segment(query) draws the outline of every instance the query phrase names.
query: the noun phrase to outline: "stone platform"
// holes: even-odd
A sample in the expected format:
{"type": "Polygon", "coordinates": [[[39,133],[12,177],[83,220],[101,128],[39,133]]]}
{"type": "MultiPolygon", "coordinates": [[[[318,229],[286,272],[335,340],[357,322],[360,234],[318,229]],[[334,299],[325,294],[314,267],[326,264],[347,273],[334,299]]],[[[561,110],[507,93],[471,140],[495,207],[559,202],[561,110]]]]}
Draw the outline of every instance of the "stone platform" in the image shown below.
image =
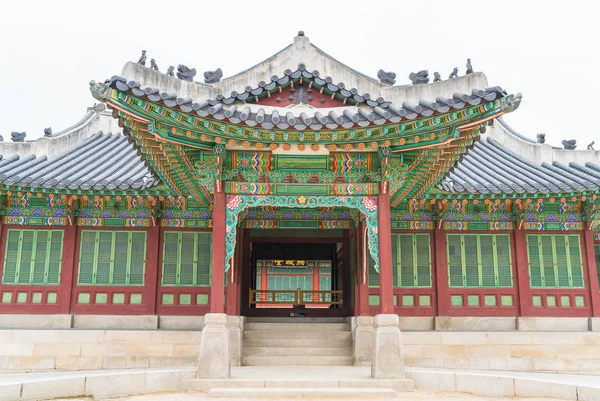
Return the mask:
{"type": "Polygon", "coordinates": [[[411,400],[464,399],[475,399],[465,394],[487,397],[498,397],[513,400],[517,397],[524,399],[547,397],[555,399],[579,401],[600,401],[600,376],[551,374],[516,372],[448,370],[406,368],[407,377],[413,380],[417,392],[391,393],[391,385],[408,385],[411,381],[399,383],[369,382],[370,369],[365,367],[344,367],[244,367],[231,369],[233,378],[223,388],[224,382],[217,381],[210,386],[195,379],[195,369],[141,369],[100,371],[54,372],[0,375],[0,401],[40,400],[61,398],[88,397],[103,399],[110,397],[124,397],[162,392],[180,392],[182,396],[166,393],[164,400],[185,399],[240,399],[239,394],[246,389],[246,398],[275,400],[280,399],[299,398],[304,394],[304,399],[326,398],[347,399],[346,395],[352,391],[366,398],[411,400]],[[445,392],[446,396],[437,398],[431,391],[445,392]],[[206,390],[199,392],[202,386],[216,390],[206,390]]]}

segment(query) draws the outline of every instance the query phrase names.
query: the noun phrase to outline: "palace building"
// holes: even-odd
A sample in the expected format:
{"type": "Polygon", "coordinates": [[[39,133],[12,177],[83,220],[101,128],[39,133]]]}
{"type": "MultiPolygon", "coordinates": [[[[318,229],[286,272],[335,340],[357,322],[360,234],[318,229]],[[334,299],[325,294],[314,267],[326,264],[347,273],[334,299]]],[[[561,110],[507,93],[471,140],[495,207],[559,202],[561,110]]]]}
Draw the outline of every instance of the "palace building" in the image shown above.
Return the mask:
{"type": "Polygon", "coordinates": [[[71,316],[102,315],[153,316],[157,322],[184,322],[211,312],[244,317],[284,317],[333,318],[397,314],[406,327],[433,328],[435,319],[459,317],[503,317],[517,319],[535,317],[600,317],[600,151],[555,148],[517,133],[502,118],[517,109],[522,97],[491,83],[481,71],[430,83],[424,72],[412,75],[414,84],[394,84],[394,74],[380,71],[378,80],[358,72],[317,48],[300,32],[291,45],[253,67],[224,79],[220,70],[199,74],[183,65],[163,73],[140,62],[128,62],[118,76],[90,83],[91,94],[98,101],[76,125],[31,142],[18,135],[0,144],[0,315],[71,316]]]}

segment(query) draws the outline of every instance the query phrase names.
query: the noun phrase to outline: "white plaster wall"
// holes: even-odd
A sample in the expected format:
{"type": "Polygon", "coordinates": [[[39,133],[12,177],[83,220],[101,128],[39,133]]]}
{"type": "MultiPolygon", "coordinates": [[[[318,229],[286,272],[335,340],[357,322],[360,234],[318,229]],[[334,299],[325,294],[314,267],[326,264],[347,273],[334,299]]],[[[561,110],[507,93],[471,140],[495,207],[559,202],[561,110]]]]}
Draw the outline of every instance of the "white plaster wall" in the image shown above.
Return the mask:
{"type": "MultiPolygon", "coordinates": [[[[501,123],[496,121],[493,127],[488,128],[487,133],[482,137],[484,138],[488,135],[500,144],[508,148],[517,154],[535,164],[540,165],[544,162],[551,164],[555,161],[567,165],[572,162],[584,165],[589,162],[600,165],[600,151],[553,149],[551,145],[534,143],[526,141],[513,134],[501,123]]],[[[535,138],[530,139],[535,140],[535,138]]]]}
{"type": "Polygon", "coordinates": [[[48,156],[49,158],[60,155],[80,144],[99,131],[116,133],[121,131],[117,120],[112,118],[111,113],[107,111],[99,112],[94,111],[92,115],[81,124],[66,132],[56,137],[51,138],[43,137],[31,142],[10,142],[9,139],[5,142],[0,142],[0,155],[5,158],[15,155],[25,156],[34,154],[38,157],[44,155],[48,156]]]}
{"type": "MultiPolygon", "coordinates": [[[[149,69],[133,62],[127,62],[120,75],[126,79],[140,82],[141,87],[154,87],[168,93],[176,93],[182,97],[190,97],[196,102],[212,98],[220,93],[228,97],[232,91],[244,92],[246,86],[257,87],[260,81],[270,82],[273,75],[283,77],[285,69],[297,70],[299,63],[304,63],[308,71],[318,70],[321,77],[331,76],[335,84],[343,82],[348,90],[353,87],[358,89],[360,94],[369,93],[372,98],[382,97],[386,100],[398,105],[405,101],[416,103],[421,99],[434,101],[437,96],[450,97],[457,92],[470,93],[472,89],[484,89],[489,86],[486,75],[480,72],[458,78],[425,85],[401,85],[391,87],[352,69],[328,55],[310,43],[309,38],[305,36],[296,36],[292,44],[268,59],[242,72],[211,85],[183,81],[149,69]]],[[[203,71],[198,71],[195,80],[203,82],[203,71]]],[[[407,82],[409,77],[397,77],[398,82],[407,82]]]]}

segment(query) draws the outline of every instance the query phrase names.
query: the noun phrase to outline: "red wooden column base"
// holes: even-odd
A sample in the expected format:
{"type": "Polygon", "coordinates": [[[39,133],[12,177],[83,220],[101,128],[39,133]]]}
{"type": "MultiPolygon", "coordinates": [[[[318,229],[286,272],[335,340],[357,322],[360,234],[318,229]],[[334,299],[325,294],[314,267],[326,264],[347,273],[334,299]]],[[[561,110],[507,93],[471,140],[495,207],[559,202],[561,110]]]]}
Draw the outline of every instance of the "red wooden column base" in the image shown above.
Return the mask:
{"type": "Polygon", "coordinates": [[[224,296],[224,278],[225,256],[226,234],[226,196],[223,190],[223,186],[219,183],[215,182],[213,209],[212,256],[212,274],[210,304],[210,313],[225,313],[224,296]]]}
{"type": "Polygon", "coordinates": [[[60,304],[60,313],[67,314],[71,313],[71,306],[73,290],[76,284],[77,276],[76,246],[77,242],[77,226],[74,224],[65,227],[63,237],[63,247],[61,271],[60,288],[58,297],[60,304]]]}
{"type": "Polygon", "coordinates": [[[368,272],[368,259],[369,255],[367,246],[367,242],[364,237],[366,226],[365,228],[364,223],[360,223],[358,228],[356,231],[356,250],[355,254],[357,259],[355,276],[357,285],[356,286],[357,289],[355,299],[356,308],[355,313],[358,316],[369,316],[369,304],[368,299],[369,295],[368,272]]]}
{"type": "Polygon", "coordinates": [[[147,308],[147,313],[151,315],[156,314],[157,308],[158,274],[160,263],[159,257],[160,243],[160,229],[158,225],[158,219],[156,225],[149,228],[147,234],[146,276],[145,281],[146,290],[148,298],[147,308]]]}
{"type": "Polygon", "coordinates": [[[436,290],[437,306],[438,316],[448,316],[450,305],[450,301],[448,285],[448,275],[447,252],[447,248],[446,231],[441,229],[436,228],[434,232],[435,258],[436,290]]]}
{"type": "Polygon", "coordinates": [[[524,230],[516,228],[514,232],[514,252],[516,259],[517,280],[519,302],[520,316],[530,316],[533,303],[529,285],[530,281],[529,273],[527,247],[526,234],[524,230]]]}
{"type": "Polygon", "coordinates": [[[588,273],[590,294],[591,298],[592,314],[593,317],[600,317],[600,290],[598,280],[598,273],[597,273],[595,260],[596,260],[594,245],[594,233],[591,229],[586,229],[583,236],[584,240],[583,242],[585,247],[586,263],[588,273]]]}
{"type": "Polygon", "coordinates": [[[392,259],[391,242],[390,198],[389,193],[381,188],[378,197],[378,229],[379,251],[380,289],[379,287],[381,311],[382,314],[394,314],[393,291],[392,259]]]}

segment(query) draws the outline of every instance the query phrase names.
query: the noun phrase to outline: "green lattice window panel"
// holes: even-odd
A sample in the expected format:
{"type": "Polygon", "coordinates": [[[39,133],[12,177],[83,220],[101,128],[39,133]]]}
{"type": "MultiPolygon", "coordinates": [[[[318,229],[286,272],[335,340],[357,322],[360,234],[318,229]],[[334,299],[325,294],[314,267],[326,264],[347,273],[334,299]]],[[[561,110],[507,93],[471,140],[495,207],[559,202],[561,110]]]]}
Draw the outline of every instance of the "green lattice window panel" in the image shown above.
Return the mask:
{"type": "Polygon", "coordinates": [[[600,245],[595,245],[594,247],[595,249],[596,265],[598,280],[599,286],[600,288],[600,245]]]}
{"type": "MultiPolygon", "coordinates": [[[[212,246],[212,233],[208,232],[178,232],[170,231],[164,233],[164,238],[162,268],[162,286],[210,286],[211,282],[212,246]]],[[[225,275],[225,283],[228,282],[227,275],[225,275]]]]}
{"type": "Polygon", "coordinates": [[[146,233],[142,231],[106,231],[84,230],[81,234],[78,279],[78,285],[134,286],[140,286],[144,285],[146,254],[146,233]]]}
{"type": "Polygon", "coordinates": [[[506,234],[495,235],[491,234],[468,234],[464,235],[454,234],[447,234],[447,241],[449,286],[456,288],[509,288],[513,286],[511,253],[510,246],[510,236],[506,234]]]}
{"type": "Polygon", "coordinates": [[[2,284],[59,285],[62,258],[63,236],[63,230],[30,230],[8,229],[7,234],[2,284]]]}
{"type": "Polygon", "coordinates": [[[313,278],[312,276],[286,276],[270,275],[268,278],[268,290],[295,290],[299,289],[304,290],[312,290],[313,278]]]}
{"type": "Polygon", "coordinates": [[[324,291],[329,291],[332,289],[331,286],[331,276],[320,276],[319,279],[319,290],[324,291]]]}
{"type": "Polygon", "coordinates": [[[430,288],[432,284],[431,273],[431,259],[430,236],[427,234],[392,234],[392,259],[395,264],[395,269],[393,269],[393,282],[395,288],[430,288]]]}
{"type": "Polygon", "coordinates": [[[536,288],[584,288],[583,269],[580,243],[580,239],[578,235],[561,235],[541,234],[539,235],[527,235],[527,242],[529,266],[530,282],[531,287],[536,288]]]}

